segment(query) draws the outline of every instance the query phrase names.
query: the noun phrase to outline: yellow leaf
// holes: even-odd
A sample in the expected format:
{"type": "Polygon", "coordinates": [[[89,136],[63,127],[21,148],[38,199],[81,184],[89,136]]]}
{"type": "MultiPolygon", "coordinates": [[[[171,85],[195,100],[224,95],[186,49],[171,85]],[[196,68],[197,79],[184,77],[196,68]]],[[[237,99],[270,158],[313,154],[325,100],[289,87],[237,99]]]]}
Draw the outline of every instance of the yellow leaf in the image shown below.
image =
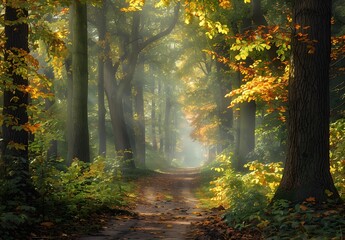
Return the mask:
{"type": "Polygon", "coordinates": [[[325,192],[325,194],[329,197],[333,195],[333,192],[329,191],[331,190],[326,189],[325,192]]]}
{"type": "Polygon", "coordinates": [[[257,225],[258,228],[262,229],[268,226],[270,222],[267,220],[265,220],[263,221],[258,224],[257,225]]]}

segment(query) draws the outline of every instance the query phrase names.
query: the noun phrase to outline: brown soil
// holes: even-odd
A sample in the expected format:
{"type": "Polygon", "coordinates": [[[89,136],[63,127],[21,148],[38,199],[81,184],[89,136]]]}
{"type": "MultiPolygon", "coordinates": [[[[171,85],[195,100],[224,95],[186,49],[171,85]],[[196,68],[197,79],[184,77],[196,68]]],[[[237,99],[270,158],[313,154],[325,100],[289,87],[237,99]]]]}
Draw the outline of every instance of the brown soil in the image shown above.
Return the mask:
{"type": "Polygon", "coordinates": [[[164,173],[158,173],[153,176],[143,178],[138,181],[139,190],[140,194],[134,210],[137,214],[134,216],[114,216],[106,226],[99,233],[81,237],[80,240],[108,240],[112,239],[116,240],[135,239],[195,239],[192,235],[191,224],[204,220],[205,216],[208,215],[207,211],[200,208],[198,200],[195,198],[194,191],[199,183],[198,179],[199,175],[198,169],[182,169],[164,173]]]}

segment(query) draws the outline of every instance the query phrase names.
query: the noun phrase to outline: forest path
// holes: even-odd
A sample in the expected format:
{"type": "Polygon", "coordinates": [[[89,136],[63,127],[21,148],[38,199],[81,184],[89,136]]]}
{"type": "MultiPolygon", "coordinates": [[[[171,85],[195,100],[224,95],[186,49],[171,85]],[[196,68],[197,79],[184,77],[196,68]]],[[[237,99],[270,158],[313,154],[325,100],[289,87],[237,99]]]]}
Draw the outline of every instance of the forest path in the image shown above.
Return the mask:
{"type": "Polygon", "coordinates": [[[134,211],[139,215],[132,217],[114,216],[112,220],[97,234],[81,237],[80,240],[108,240],[112,239],[116,240],[135,239],[194,239],[190,234],[190,229],[191,223],[203,220],[203,216],[208,214],[206,211],[198,207],[199,203],[194,194],[195,189],[199,186],[199,169],[174,169],[173,171],[162,173],[157,173],[152,176],[142,178],[137,181],[140,194],[134,211]]]}

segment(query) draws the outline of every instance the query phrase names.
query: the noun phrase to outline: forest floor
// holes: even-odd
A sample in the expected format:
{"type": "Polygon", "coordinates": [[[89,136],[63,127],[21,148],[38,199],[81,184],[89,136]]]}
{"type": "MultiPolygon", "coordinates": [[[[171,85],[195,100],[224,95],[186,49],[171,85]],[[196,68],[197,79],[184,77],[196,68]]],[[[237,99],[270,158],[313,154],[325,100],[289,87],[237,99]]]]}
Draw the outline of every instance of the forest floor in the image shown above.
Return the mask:
{"type": "Polygon", "coordinates": [[[132,214],[118,215],[112,216],[99,232],[82,236],[78,240],[99,240],[152,239],[197,239],[201,240],[212,239],[258,239],[257,237],[247,234],[236,232],[226,226],[221,219],[222,208],[208,209],[202,208],[195,194],[196,189],[200,186],[200,174],[198,169],[173,169],[175,170],[163,173],[155,173],[147,177],[141,178],[137,181],[139,195],[132,214]]]}

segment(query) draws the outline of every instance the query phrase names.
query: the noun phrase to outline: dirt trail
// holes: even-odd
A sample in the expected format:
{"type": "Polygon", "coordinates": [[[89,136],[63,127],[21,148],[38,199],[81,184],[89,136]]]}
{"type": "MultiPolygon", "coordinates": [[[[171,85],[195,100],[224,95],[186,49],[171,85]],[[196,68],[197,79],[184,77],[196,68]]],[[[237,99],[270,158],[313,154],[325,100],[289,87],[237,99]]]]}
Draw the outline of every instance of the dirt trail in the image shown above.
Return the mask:
{"type": "Polygon", "coordinates": [[[206,212],[198,207],[198,201],[194,196],[193,192],[198,185],[198,180],[199,174],[197,169],[182,169],[162,174],[158,174],[139,180],[138,183],[141,189],[140,198],[134,211],[139,215],[132,217],[114,217],[106,227],[100,232],[91,236],[84,236],[79,240],[108,240],[112,239],[116,240],[135,239],[194,239],[189,235],[191,223],[202,220],[203,216],[206,212]]]}

